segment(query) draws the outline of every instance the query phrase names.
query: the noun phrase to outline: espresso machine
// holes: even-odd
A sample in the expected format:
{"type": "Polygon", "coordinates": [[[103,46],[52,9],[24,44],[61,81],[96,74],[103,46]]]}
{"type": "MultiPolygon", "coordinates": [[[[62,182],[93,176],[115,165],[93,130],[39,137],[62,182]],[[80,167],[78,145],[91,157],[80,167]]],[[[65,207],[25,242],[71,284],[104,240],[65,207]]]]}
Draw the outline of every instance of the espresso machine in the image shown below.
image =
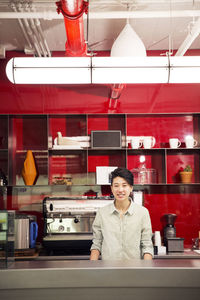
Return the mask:
{"type": "Polygon", "coordinates": [[[87,255],[90,253],[90,249],[92,242],[92,226],[97,210],[101,207],[107,205],[114,201],[108,196],[95,198],[87,196],[81,196],[79,197],[48,197],[44,198],[43,203],[44,227],[43,245],[48,255],[87,255]]]}
{"type": "Polygon", "coordinates": [[[167,250],[167,252],[183,252],[184,250],[184,238],[182,238],[176,237],[176,228],[174,225],[177,218],[177,215],[172,213],[168,214],[165,214],[164,216],[166,224],[166,225],[164,228],[164,245],[166,246],[167,250]]]}

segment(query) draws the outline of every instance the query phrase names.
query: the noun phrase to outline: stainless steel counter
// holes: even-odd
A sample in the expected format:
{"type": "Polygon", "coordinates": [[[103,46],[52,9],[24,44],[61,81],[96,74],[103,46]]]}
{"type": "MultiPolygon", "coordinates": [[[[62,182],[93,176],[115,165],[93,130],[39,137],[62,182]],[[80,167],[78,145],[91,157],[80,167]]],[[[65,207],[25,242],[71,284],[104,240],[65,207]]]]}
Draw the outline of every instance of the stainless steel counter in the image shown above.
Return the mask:
{"type": "Polygon", "coordinates": [[[195,300],[200,299],[200,260],[196,259],[159,259],[150,261],[139,260],[123,261],[89,261],[85,260],[77,261],[19,261],[14,263],[8,269],[0,270],[0,296],[1,300],[15,299],[16,300],[29,299],[68,300],[75,299],[88,300],[94,298],[96,300],[105,299],[114,300],[139,299],[146,300],[157,299],[168,300],[168,299],[195,300]]]}
{"type": "MultiPolygon", "coordinates": [[[[24,261],[29,260],[27,261],[33,260],[48,261],[67,260],[89,260],[89,255],[57,255],[46,255],[42,254],[44,255],[29,256],[27,257],[23,256],[15,257],[15,260],[20,261],[24,261]]],[[[165,254],[160,255],[156,255],[155,254],[154,259],[200,259],[200,251],[199,249],[199,253],[191,250],[192,249],[185,249],[184,252],[173,252],[165,254]]]]}
{"type": "Polygon", "coordinates": [[[190,249],[185,249],[184,252],[170,252],[166,254],[155,255],[154,259],[200,259],[200,252],[199,250],[193,251],[190,249]]]}

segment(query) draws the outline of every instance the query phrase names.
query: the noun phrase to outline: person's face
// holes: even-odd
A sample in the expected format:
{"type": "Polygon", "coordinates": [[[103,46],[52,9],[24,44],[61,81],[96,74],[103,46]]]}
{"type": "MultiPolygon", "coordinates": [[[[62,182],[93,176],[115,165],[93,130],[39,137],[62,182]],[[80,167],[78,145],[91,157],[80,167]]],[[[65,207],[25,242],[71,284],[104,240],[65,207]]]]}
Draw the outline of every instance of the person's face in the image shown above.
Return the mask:
{"type": "Polygon", "coordinates": [[[129,196],[132,191],[132,186],[128,184],[128,182],[124,179],[120,177],[115,177],[112,183],[111,189],[115,199],[118,201],[124,201],[128,200],[129,196]]]}

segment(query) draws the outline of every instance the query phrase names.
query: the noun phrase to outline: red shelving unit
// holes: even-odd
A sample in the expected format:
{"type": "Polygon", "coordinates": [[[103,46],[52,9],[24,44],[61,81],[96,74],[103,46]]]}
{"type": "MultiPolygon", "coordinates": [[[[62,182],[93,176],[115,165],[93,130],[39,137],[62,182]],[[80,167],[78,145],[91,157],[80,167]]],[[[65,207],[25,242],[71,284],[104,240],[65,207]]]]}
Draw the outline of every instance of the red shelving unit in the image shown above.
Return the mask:
{"type": "Polygon", "coordinates": [[[110,194],[110,186],[102,186],[96,185],[96,166],[115,166],[126,167],[131,170],[140,166],[140,156],[145,157],[145,168],[154,168],[157,172],[156,183],[133,186],[135,190],[142,190],[144,194],[144,204],[149,210],[152,221],[153,231],[162,229],[161,216],[166,213],[176,213],[178,217],[176,224],[178,236],[185,237],[185,244],[189,246],[192,238],[197,237],[200,226],[199,214],[200,206],[200,114],[187,114],[80,114],[58,115],[54,114],[28,115],[1,115],[0,140],[0,166],[8,178],[7,197],[7,207],[5,207],[5,187],[0,187],[0,208],[33,211],[41,217],[42,209],[42,201],[46,195],[79,195],[99,193],[105,195],[110,194]],[[120,130],[124,142],[126,136],[153,136],[156,140],[155,146],[151,149],[131,149],[130,144],[123,143],[121,149],[91,149],[90,147],[82,149],[54,149],[52,146],[59,130],[63,136],[90,136],[92,130],[120,130]],[[21,174],[22,169],[27,150],[32,150],[34,155],[38,171],[38,177],[35,186],[25,186],[21,174]],[[181,184],[178,170],[189,163],[193,169],[193,175],[191,184],[181,184]],[[186,149],[184,141],[186,135],[192,135],[198,142],[197,148],[186,149]],[[181,142],[181,147],[177,149],[169,149],[169,141],[170,137],[177,137],[181,142]],[[69,184],[55,184],[54,179],[62,176],[67,178],[69,184]]]}

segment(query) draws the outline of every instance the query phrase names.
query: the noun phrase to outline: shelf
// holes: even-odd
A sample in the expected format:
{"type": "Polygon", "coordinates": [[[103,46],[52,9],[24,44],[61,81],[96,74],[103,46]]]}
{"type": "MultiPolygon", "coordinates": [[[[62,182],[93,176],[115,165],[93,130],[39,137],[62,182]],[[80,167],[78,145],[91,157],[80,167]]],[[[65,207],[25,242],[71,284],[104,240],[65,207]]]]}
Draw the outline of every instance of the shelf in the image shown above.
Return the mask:
{"type": "Polygon", "coordinates": [[[114,114],[46,115],[4,115],[0,116],[2,126],[0,129],[0,163],[3,171],[9,179],[9,186],[23,186],[23,181],[21,173],[27,150],[32,150],[38,171],[39,176],[35,186],[41,186],[52,185],[54,178],[65,177],[71,177],[72,183],[76,185],[79,184],[82,186],[95,185],[96,177],[96,166],[107,166],[126,167],[131,170],[140,166],[140,160],[142,155],[145,160],[146,168],[152,168],[156,170],[157,174],[157,182],[154,186],[176,185],[181,186],[180,180],[178,176],[179,169],[187,164],[191,165],[194,171],[191,187],[200,184],[200,147],[190,148],[185,148],[184,139],[185,135],[193,135],[196,140],[200,142],[200,114],[194,114],[162,114],[158,115],[152,114],[114,114]],[[156,138],[156,143],[154,147],[149,149],[142,148],[136,149],[130,149],[130,143],[128,147],[103,149],[103,148],[53,149],[54,140],[57,136],[57,132],[61,132],[63,136],[71,137],[74,136],[89,136],[93,130],[120,130],[124,141],[125,136],[152,136],[156,138]],[[168,142],[170,137],[176,137],[180,139],[183,146],[176,149],[171,149],[168,142]]]}
{"type": "MultiPolygon", "coordinates": [[[[111,185],[105,184],[107,185],[89,184],[74,184],[70,185],[60,184],[48,184],[46,185],[14,185],[0,186],[0,188],[33,188],[56,187],[68,187],[66,188],[73,187],[85,186],[88,187],[99,187],[104,186],[108,187],[111,185]]],[[[171,184],[163,183],[154,183],[150,184],[134,184],[134,189],[137,188],[142,189],[140,188],[147,187],[182,187],[196,187],[200,186],[200,183],[190,183],[186,184],[180,183],[171,184]]]]}
{"type": "Polygon", "coordinates": [[[177,148],[158,148],[152,147],[154,148],[137,148],[139,149],[126,148],[129,152],[129,150],[132,151],[139,151],[139,150],[143,151],[147,150],[152,151],[158,150],[175,151],[185,151],[196,150],[200,150],[200,148],[199,147],[189,148],[179,148],[181,147],[177,148]]]}
{"type": "Polygon", "coordinates": [[[112,150],[121,151],[119,150],[134,151],[154,151],[158,150],[167,151],[187,151],[196,150],[200,150],[200,148],[199,147],[189,148],[154,148],[156,147],[150,148],[141,148],[135,149],[126,147],[116,148],[94,148],[87,147],[83,148],[51,148],[47,149],[50,151],[69,150],[86,150],[90,151],[92,150],[97,151],[104,150],[108,151],[112,150]]]}
{"type": "Polygon", "coordinates": [[[176,224],[177,232],[189,243],[192,237],[198,236],[199,226],[200,188],[200,114],[135,114],[107,114],[45,115],[0,115],[1,124],[0,131],[0,167],[8,179],[8,186],[0,186],[0,209],[18,210],[36,215],[39,222],[40,236],[42,236],[43,221],[42,216],[42,203],[45,196],[59,197],[89,195],[110,195],[111,191],[110,185],[96,185],[96,166],[109,166],[124,167],[131,169],[141,167],[141,155],[145,162],[146,168],[154,168],[157,173],[157,183],[150,184],[134,185],[134,191],[143,191],[144,204],[149,210],[154,231],[161,230],[161,218],[164,213],[176,213],[178,216],[176,224]],[[54,140],[58,136],[57,132],[61,132],[63,136],[71,137],[76,136],[89,136],[93,130],[121,130],[122,140],[122,148],[110,148],[106,149],[89,147],[78,149],[53,149],[54,140]],[[21,174],[26,154],[29,149],[33,152],[39,176],[34,186],[25,186],[21,174]],[[130,144],[124,144],[126,136],[153,136],[156,140],[155,146],[150,149],[141,148],[137,149],[131,149],[130,144]],[[192,165],[193,171],[192,184],[182,184],[178,176],[179,170],[188,164],[192,165]],[[198,142],[198,146],[194,148],[185,148],[184,140],[186,135],[192,135],[198,142]],[[174,149],[169,148],[169,139],[174,137],[179,139],[182,143],[180,148],[174,149]],[[70,178],[71,184],[52,184],[61,177],[70,178]]]}
{"type": "Polygon", "coordinates": [[[170,151],[188,151],[186,152],[191,151],[193,151],[200,150],[200,148],[199,147],[196,147],[192,148],[175,148],[177,149],[173,148],[165,148],[165,150],[170,151]]]}
{"type": "Polygon", "coordinates": [[[85,151],[89,149],[87,148],[73,148],[75,147],[71,148],[66,148],[68,147],[64,148],[65,147],[61,148],[56,148],[48,149],[48,151],[53,151],[51,152],[55,151],[55,153],[61,151],[78,151],[76,150],[81,151],[85,151]]]}
{"type": "Polygon", "coordinates": [[[28,150],[30,150],[34,153],[36,152],[41,153],[48,153],[48,150],[44,150],[36,149],[32,150],[33,149],[25,149],[23,150],[16,150],[16,153],[19,154],[21,153],[26,154],[28,150]]]}

